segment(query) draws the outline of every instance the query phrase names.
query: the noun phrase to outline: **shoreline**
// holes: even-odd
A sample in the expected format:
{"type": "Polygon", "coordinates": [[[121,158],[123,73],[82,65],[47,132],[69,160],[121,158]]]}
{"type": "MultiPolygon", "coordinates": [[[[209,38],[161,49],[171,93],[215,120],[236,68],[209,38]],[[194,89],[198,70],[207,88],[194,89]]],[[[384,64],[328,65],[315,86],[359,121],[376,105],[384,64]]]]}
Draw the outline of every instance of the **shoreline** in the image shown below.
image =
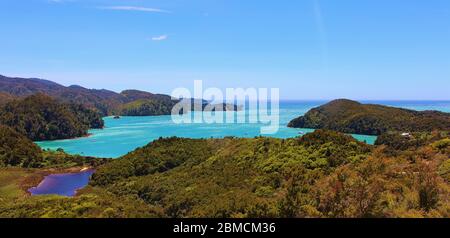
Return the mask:
{"type": "Polygon", "coordinates": [[[91,170],[95,170],[95,168],[91,166],[74,166],[76,167],[64,168],[55,168],[41,169],[43,170],[37,169],[28,169],[27,171],[31,172],[30,175],[26,176],[23,180],[19,182],[18,186],[26,195],[27,196],[32,196],[31,192],[29,190],[37,187],[44,181],[47,176],[59,174],[74,174],[84,172],[91,170]]]}
{"type": "MultiPolygon", "coordinates": [[[[160,138],[169,138],[174,137],[184,139],[193,139],[197,140],[206,139],[223,139],[227,137],[234,137],[244,139],[251,139],[255,137],[255,136],[241,136],[225,135],[218,137],[196,137],[174,136],[162,136],[148,142],[147,144],[151,143],[158,140],[160,138]]],[[[280,139],[285,140],[303,136],[306,134],[311,133],[317,129],[303,128],[288,128],[297,131],[296,136],[289,137],[283,138],[285,137],[267,136],[256,136],[257,137],[280,139]],[[313,131],[302,134],[297,133],[303,130],[313,130],[313,131]]],[[[76,153],[70,153],[65,151],[63,147],[60,147],[66,154],[74,156],[78,156],[89,157],[99,159],[118,159],[128,154],[141,147],[142,146],[137,147],[120,155],[115,157],[105,156],[93,156],[84,154],[76,153]]],[[[371,145],[374,145],[375,140],[378,136],[359,134],[351,134],[343,133],[351,136],[358,141],[371,145]],[[373,142],[369,141],[373,140],[373,142]],[[361,138],[366,137],[368,138],[361,138]],[[365,139],[372,139],[368,140],[365,139]]],[[[44,148],[37,144],[41,149],[46,150],[56,151],[56,149],[44,148]]],[[[75,139],[67,139],[63,140],[56,140],[59,142],[73,140],[77,140],[75,139]]],[[[82,138],[77,138],[78,140],[82,138]]]]}
{"type": "MultiPolygon", "coordinates": [[[[116,159],[131,152],[136,149],[157,139],[155,135],[160,135],[164,138],[174,136],[182,138],[200,138],[207,139],[211,137],[208,134],[208,130],[203,128],[211,125],[200,125],[193,129],[199,132],[192,133],[185,131],[181,134],[174,132],[168,132],[161,130],[156,126],[151,125],[147,126],[143,126],[143,129],[135,129],[141,131],[143,136],[139,135],[136,137],[139,141],[138,146],[132,147],[134,138],[123,135],[119,135],[120,139],[115,138],[116,134],[109,134],[110,130],[114,132],[116,124],[107,125],[113,121],[112,116],[105,116],[105,125],[101,132],[96,129],[84,136],[70,139],[36,142],[39,147],[54,151],[59,148],[66,149],[74,153],[65,152],[71,155],[75,155],[86,156],[96,158],[109,158],[116,159]],[[125,149],[121,149],[120,141],[131,144],[125,149]],[[90,149],[91,140],[99,147],[95,149],[90,149]],[[105,156],[105,152],[109,152],[110,147],[112,152],[105,156]],[[141,143],[146,140],[145,144],[141,143]],[[112,144],[108,144],[111,140],[112,144]],[[48,148],[45,144],[48,143],[48,148]]],[[[302,104],[302,102],[318,102],[314,100],[284,100],[281,102],[296,103],[300,102],[300,105],[292,104],[286,104],[284,116],[286,121],[280,121],[280,127],[284,130],[279,135],[269,135],[268,138],[293,138],[298,136],[298,130],[308,129],[306,128],[289,128],[286,126],[290,120],[304,114],[307,110],[311,110],[314,106],[307,104],[302,104]],[[296,130],[292,133],[284,128],[296,130]]],[[[429,108],[440,107],[434,103],[437,101],[415,100],[396,101],[394,100],[370,100],[371,103],[380,103],[383,105],[387,105],[399,103],[404,103],[409,104],[410,101],[413,105],[390,105],[394,107],[405,109],[413,107],[419,107],[411,110],[421,111],[423,106],[429,108]]],[[[133,126],[134,122],[133,118],[139,118],[135,121],[145,121],[147,117],[151,123],[155,117],[154,121],[159,122],[159,117],[163,120],[171,120],[165,115],[160,116],[121,116],[121,118],[130,119],[122,122],[117,123],[118,126],[133,126]]],[[[219,132],[215,132],[214,138],[222,138],[228,136],[235,136],[241,138],[254,138],[253,134],[250,136],[244,135],[232,127],[228,134],[227,128],[218,128],[219,132]]],[[[377,137],[377,135],[351,134],[358,140],[373,145],[377,137]]],[[[448,105],[438,111],[445,113],[450,112],[450,105],[448,105]]],[[[170,121],[167,127],[176,130],[177,127],[172,127],[170,121]]],[[[120,132],[127,132],[120,128],[120,132]]],[[[362,102],[368,102],[368,100],[362,100],[362,102]]],[[[167,126],[163,125],[161,128],[167,126]]]]}
{"type": "MultiPolygon", "coordinates": [[[[79,139],[88,138],[93,136],[93,133],[87,133],[87,134],[82,136],[71,138],[62,139],[50,140],[34,141],[32,142],[36,144],[48,142],[59,141],[75,140],[79,139]]],[[[104,129],[103,127],[102,129],[98,129],[100,130],[104,129]]]]}

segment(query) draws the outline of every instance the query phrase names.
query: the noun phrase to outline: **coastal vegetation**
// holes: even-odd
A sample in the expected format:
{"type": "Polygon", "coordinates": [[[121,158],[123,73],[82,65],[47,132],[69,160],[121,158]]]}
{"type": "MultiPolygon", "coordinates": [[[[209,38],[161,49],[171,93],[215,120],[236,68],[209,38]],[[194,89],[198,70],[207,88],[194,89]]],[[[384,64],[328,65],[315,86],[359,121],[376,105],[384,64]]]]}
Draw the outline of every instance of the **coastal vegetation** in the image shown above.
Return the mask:
{"type": "MultiPolygon", "coordinates": [[[[111,159],[104,159],[80,156],[78,155],[69,155],[60,149],[56,151],[42,150],[30,140],[13,129],[4,125],[0,125],[0,217],[69,217],[80,217],[80,202],[90,200],[84,205],[88,205],[97,201],[102,204],[112,204],[122,211],[125,210],[128,216],[135,214],[139,214],[139,210],[135,210],[139,206],[128,207],[128,211],[118,200],[112,200],[108,202],[107,195],[102,195],[104,199],[97,199],[95,195],[88,195],[89,199],[83,198],[71,200],[56,196],[38,197],[31,197],[27,190],[38,185],[46,175],[54,173],[69,172],[85,168],[94,168],[106,163],[111,159]]],[[[101,212],[105,212],[102,206],[99,213],[95,213],[95,217],[101,217],[101,212]]],[[[105,216],[110,213],[106,212],[105,216]]]]}
{"type": "Polygon", "coordinates": [[[159,212],[150,207],[141,201],[123,197],[118,197],[101,189],[92,188],[86,189],[79,193],[77,197],[70,198],[53,195],[45,196],[30,196],[27,190],[32,187],[36,186],[43,178],[47,173],[41,169],[32,169],[0,168],[0,217],[17,218],[85,218],[91,217],[100,218],[137,217],[135,218],[152,217],[159,212]]]}
{"type": "Polygon", "coordinates": [[[421,132],[411,133],[406,134],[408,135],[403,135],[399,133],[389,132],[390,133],[385,133],[377,137],[375,144],[378,145],[384,145],[389,148],[399,151],[403,151],[420,147],[433,142],[444,141],[443,139],[449,137],[449,132],[445,131],[434,131],[430,133],[421,132]]]}
{"type": "Polygon", "coordinates": [[[4,125],[0,125],[0,168],[12,167],[17,168],[67,168],[84,166],[95,167],[106,163],[108,159],[95,158],[76,155],[70,155],[66,153],[60,148],[56,151],[46,150],[40,150],[42,149],[30,140],[13,129],[4,125]]]}
{"type": "Polygon", "coordinates": [[[398,150],[385,145],[373,146],[356,141],[350,136],[332,131],[318,130],[301,138],[279,139],[259,137],[252,139],[225,138],[221,139],[201,139],[161,138],[118,159],[107,162],[99,166],[88,187],[82,190],[73,199],[55,196],[6,198],[1,196],[4,202],[0,207],[0,217],[257,217],[448,217],[450,213],[449,161],[450,157],[450,139],[446,136],[435,137],[430,134],[430,140],[406,150],[398,150]]]}
{"type": "MultiPolygon", "coordinates": [[[[161,138],[122,157],[114,160],[66,154],[61,148],[56,151],[43,150],[31,141],[79,137],[87,135],[88,128],[103,128],[102,115],[162,115],[169,113],[176,102],[165,95],[158,95],[136,90],[128,90],[119,94],[103,90],[91,90],[76,86],[64,87],[51,82],[37,79],[9,79],[0,82],[0,99],[5,99],[0,105],[0,217],[55,217],[66,218],[97,217],[202,217],[232,218],[311,217],[330,218],[353,217],[361,218],[382,217],[450,217],[450,157],[449,114],[431,111],[421,112],[376,105],[366,105],[347,100],[337,100],[308,112],[305,116],[293,120],[289,126],[315,128],[315,132],[297,138],[283,139],[260,137],[244,139],[231,137],[214,139],[161,138]],[[37,185],[45,175],[83,168],[96,168],[90,184],[74,197],[48,196],[29,196],[28,189],[37,185]],[[379,135],[375,145],[365,144],[344,133],[379,135]]],[[[222,104],[223,109],[230,110],[232,105],[222,104]]]]}
{"type": "Polygon", "coordinates": [[[102,128],[104,124],[102,119],[99,114],[79,104],[71,104],[61,103],[54,99],[44,94],[37,94],[25,98],[11,101],[0,108],[0,124],[8,126],[12,128],[21,134],[34,141],[65,139],[79,137],[87,135],[88,129],[93,128],[102,128]]]}
{"type": "Polygon", "coordinates": [[[38,167],[41,162],[42,164],[43,158],[40,148],[30,140],[13,129],[4,125],[0,125],[0,167],[12,166],[28,168],[31,167],[38,167]]]}
{"type": "Polygon", "coordinates": [[[417,132],[430,132],[435,130],[442,131],[450,131],[450,114],[436,111],[424,111],[422,112],[385,106],[369,104],[363,104],[349,100],[342,99],[333,101],[327,104],[311,110],[304,115],[291,121],[288,126],[296,128],[328,129],[345,133],[371,135],[380,135],[390,132],[406,133],[417,132]]]}
{"type": "Polygon", "coordinates": [[[228,138],[221,140],[194,140],[174,138],[162,139],[131,153],[120,159],[104,165],[95,173],[91,185],[101,187],[118,195],[132,195],[161,210],[165,217],[445,217],[449,215],[448,205],[449,189],[448,182],[440,174],[448,174],[448,151],[447,138],[404,152],[400,151],[393,157],[385,146],[375,147],[358,142],[349,136],[335,132],[318,130],[301,138],[283,140],[266,138],[244,139],[228,138]]]}

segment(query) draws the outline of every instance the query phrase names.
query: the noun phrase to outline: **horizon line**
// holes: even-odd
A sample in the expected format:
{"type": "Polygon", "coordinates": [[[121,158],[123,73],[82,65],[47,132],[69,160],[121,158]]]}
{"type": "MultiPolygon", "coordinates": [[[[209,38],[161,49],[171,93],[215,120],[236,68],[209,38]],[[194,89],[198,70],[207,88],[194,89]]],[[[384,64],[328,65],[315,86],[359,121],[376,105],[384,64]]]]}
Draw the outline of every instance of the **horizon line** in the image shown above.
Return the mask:
{"type": "MultiPolygon", "coordinates": [[[[344,99],[363,102],[381,102],[385,101],[396,102],[450,102],[450,99],[360,99],[362,98],[357,99],[349,97],[337,97],[335,98],[306,98],[301,99],[287,98],[280,98],[279,101],[331,101],[335,100],[344,99]]],[[[117,93],[119,94],[125,91],[130,90],[134,90],[146,92],[154,94],[166,95],[170,96],[170,93],[158,92],[147,91],[143,89],[130,88],[122,89],[119,91],[114,90],[105,88],[91,88],[76,84],[65,85],[46,78],[34,77],[10,76],[5,75],[0,73],[0,77],[13,78],[19,79],[38,80],[48,81],[65,87],[69,87],[74,86],[82,87],[89,90],[105,90],[117,93]]]]}

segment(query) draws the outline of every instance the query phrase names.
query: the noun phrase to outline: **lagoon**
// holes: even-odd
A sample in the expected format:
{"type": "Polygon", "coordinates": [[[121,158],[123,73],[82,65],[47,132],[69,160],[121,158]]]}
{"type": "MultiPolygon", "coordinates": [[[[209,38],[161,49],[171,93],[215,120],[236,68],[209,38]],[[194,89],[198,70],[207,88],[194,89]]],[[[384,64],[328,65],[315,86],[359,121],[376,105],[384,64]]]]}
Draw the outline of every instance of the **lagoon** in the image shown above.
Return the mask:
{"type": "Polygon", "coordinates": [[[33,196],[40,195],[57,195],[70,197],[75,196],[77,190],[84,188],[88,183],[91,177],[95,170],[86,170],[76,173],[53,174],[46,176],[42,182],[36,187],[29,189],[29,191],[33,196]]]}

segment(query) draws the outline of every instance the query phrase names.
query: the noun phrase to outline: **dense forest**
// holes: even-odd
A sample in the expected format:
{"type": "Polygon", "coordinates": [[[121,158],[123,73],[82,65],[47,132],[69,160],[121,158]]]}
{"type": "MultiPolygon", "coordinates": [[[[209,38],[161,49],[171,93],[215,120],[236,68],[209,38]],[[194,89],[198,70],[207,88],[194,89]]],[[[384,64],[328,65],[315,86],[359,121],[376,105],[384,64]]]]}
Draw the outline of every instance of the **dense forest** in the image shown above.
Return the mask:
{"type": "Polygon", "coordinates": [[[213,111],[237,111],[242,109],[237,106],[229,104],[221,103],[223,104],[210,104],[203,100],[173,100],[169,97],[170,98],[148,99],[142,99],[134,101],[130,103],[125,104],[120,107],[120,115],[125,116],[152,116],[167,115],[171,115],[172,110],[175,106],[179,107],[178,113],[184,113],[183,108],[184,103],[191,104],[190,107],[191,111],[197,110],[197,104],[199,109],[203,110],[207,109],[213,111]]]}
{"type": "MultiPolygon", "coordinates": [[[[450,139],[446,133],[430,133],[422,145],[407,144],[403,150],[398,150],[393,146],[371,146],[354,140],[351,136],[331,131],[318,130],[301,138],[283,139],[264,138],[244,139],[233,138],[215,139],[192,139],[170,138],[158,140],[134,151],[123,157],[100,166],[94,175],[90,185],[73,198],[65,198],[53,196],[31,197],[23,195],[8,199],[0,206],[0,217],[285,217],[449,217],[450,194],[450,139]]],[[[18,172],[7,170],[6,174],[12,177],[18,172]]]]}
{"type": "Polygon", "coordinates": [[[168,101],[157,99],[141,99],[125,104],[120,107],[120,115],[125,116],[149,116],[170,115],[173,107],[177,102],[170,100],[170,97],[168,101]]]}
{"type": "Polygon", "coordinates": [[[30,140],[24,136],[20,134],[13,129],[4,125],[0,125],[0,167],[15,166],[27,168],[32,167],[38,167],[42,160],[42,154],[41,149],[30,140]]]}
{"type": "MultiPolygon", "coordinates": [[[[88,129],[103,128],[104,124],[102,116],[110,115],[131,116],[147,116],[168,115],[172,114],[172,108],[181,100],[173,100],[170,96],[159,94],[153,94],[148,92],[136,90],[126,90],[119,94],[111,91],[88,89],[75,85],[66,87],[47,80],[37,79],[11,78],[0,75],[0,124],[7,125],[23,135],[34,141],[67,139],[86,136],[88,129]]],[[[214,105],[215,110],[240,110],[237,106],[226,104],[214,105]]],[[[203,100],[187,99],[191,104],[191,110],[195,110],[194,102],[200,102],[203,110],[209,103],[203,100]]]]}
{"type": "Polygon", "coordinates": [[[71,104],[61,103],[54,99],[43,94],[37,94],[24,98],[11,101],[0,107],[0,124],[6,125],[14,129],[21,134],[34,141],[65,139],[86,136],[89,128],[102,128],[104,125],[103,121],[99,114],[79,104],[71,104]]]}
{"type": "Polygon", "coordinates": [[[54,98],[61,102],[82,104],[91,109],[93,109],[104,116],[110,114],[114,108],[125,100],[121,95],[111,91],[105,90],[99,90],[87,89],[77,85],[66,87],[48,80],[32,78],[28,79],[24,78],[14,78],[2,76],[0,74],[0,92],[7,93],[10,95],[20,98],[31,96],[37,94],[45,94],[54,98]]]}
{"type": "Polygon", "coordinates": [[[223,140],[193,140],[173,138],[160,140],[133,152],[121,159],[107,164],[100,168],[93,178],[92,185],[103,187],[117,195],[132,194],[163,213],[159,215],[170,217],[369,217],[448,216],[449,194],[448,177],[449,142],[444,135],[436,135],[429,140],[429,145],[422,147],[411,147],[409,152],[400,151],[395,156],[391,156],[392,148],[384,147],[374,147],[361,143],[346,135],[334,132],[318,130],[301,138],[283,140],[266,138],[246,139],[227,138],[223,140]]]}
{"type": "MultiPolygon", "coordinates": [[[[76,104],[80,104],[98,113],[102,116],[118,115],[127,116],[140,116],[171,115],[172,107],[177,103],[181,100],[172,100],[171,96],[160,94],[155,94],[143,91],[135,90],[125,90],[119,93],[103,89],[101,90],[89,89],[76,85],[66,87],[47,80],[32,78],[13,78],[0,75],[0,105],[15,98],[21,98],[38,94],[44,94],[50,96],[63,103],[76,104]]],[[[234,110],[239,110],[239,107],[227,104],[213,105],[217,111],[234,110]]],[[[209,103],[201,99],[202,109],[209,103]]],[[[192,99],[192,103],[196,100],[192,99]]],[[[191,107],[193,111],[195,107],[191,107]]]]}
{"type": "MultiPolygon", "coordinates": [[[[103,128],[102,115],[159,115],[170,112],[168,105],[176,103],[170,97],[130,89],[119,94],[105,90],[93,90],[75,86],[66,87],[41,79],[15,79],[0,76],[0,217],[231,217],[235,218],[288,217],[319,217],[323,218],[348,217],[450,217],[450,114],[431,111],[419,112],[376,105],[366,105],[347,100],[337,100],[315,109],[289,123],[293,127],[324,128],[298,138],[282,139],[259,137],[251,139],[234,138],[214,139],[161,138],[116,160],[69,155],[60,149],[56,151],[42,150],[31,141],[70,138],[86,135],[88,128],[103,128]],[[45,175],[87,166],[97,168],[89,185],[72,198],[53,196],[30,196],[26,191],[40,182],[45,175]],[[379,135],[375,146],[367,145],[344,133],[379,135]]],[[[233,105],[223,104],[218,107],[229,110],[233,105]]]]}
{"type": "Polygon", "coordinates": [[[13,129],[4,125],[0,125],[0,168],[5,168],[9,167],[18,168],[68,168],[76,166],[88,165],[91,166],[97,166],[105,163],[109,160],[99,158],[87,157],[76,155],[68,155],[61,149],[57,151],[43,150],[30,140],[13,129]]]}
{"type": "Polygon", "coordinates": [[[68,87],[47,80],[32,78],[13,78],[0,75],[0,93],[21,98],[41,93],[52,97],[61,102],[81,104],[99,113],[104,116],[119,114],[122,105],[138,100],[145,99],[152,99],[162,103],[167,102],[167,97],[170,101],[170,96],[164,95],[154,94],[142,91],[134,90],[126,90],[120,93],[115,92],[103,89],[99,90],[93,89],[88,89],[77,85],[73,85],[68,87]]]}
{"type": "Polygon", "coordinates": [[[7,93],[4,93],[0,92],[0,106],[1,106],[15,99],[15,97],[7,93]]]}
{"type": "Polygon", "coordinates": [[[368,104],[363,104],[353,101],[341,99],[333,101],[327,104],[311,110],[304,115],[291,121],[288,126],[298,128],[327,129],[347,133],[370,135],[380,135],[389,132],[411,133],[412,132],[430,132],[434,130],[446,131],[450,131],[450,114],[436,111],[426,111],[422,112],[385,106],[368,104]]]}

